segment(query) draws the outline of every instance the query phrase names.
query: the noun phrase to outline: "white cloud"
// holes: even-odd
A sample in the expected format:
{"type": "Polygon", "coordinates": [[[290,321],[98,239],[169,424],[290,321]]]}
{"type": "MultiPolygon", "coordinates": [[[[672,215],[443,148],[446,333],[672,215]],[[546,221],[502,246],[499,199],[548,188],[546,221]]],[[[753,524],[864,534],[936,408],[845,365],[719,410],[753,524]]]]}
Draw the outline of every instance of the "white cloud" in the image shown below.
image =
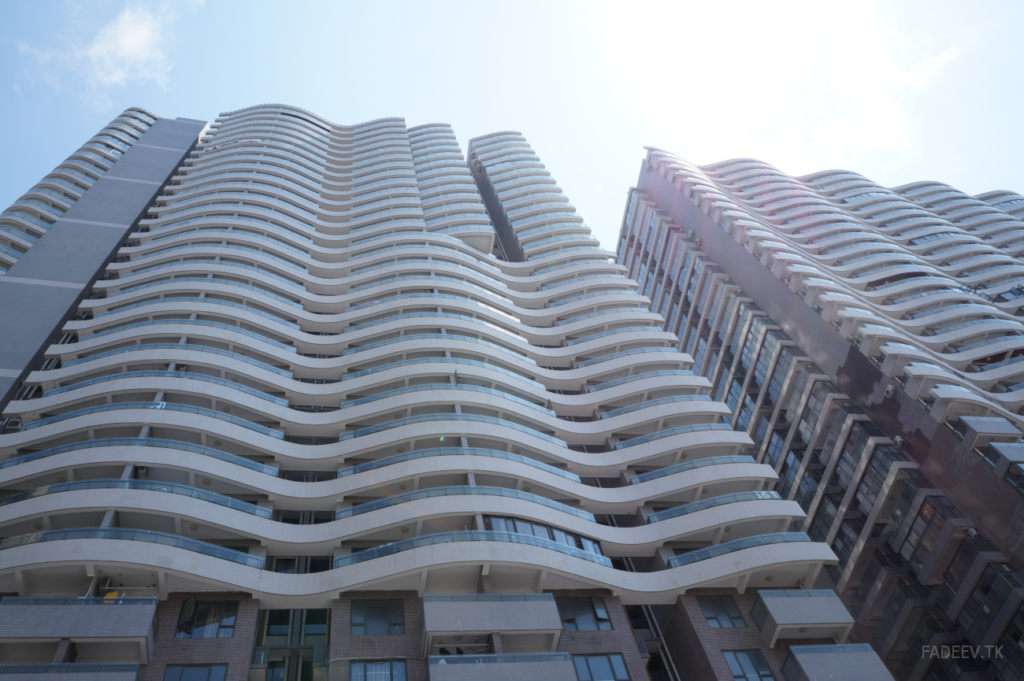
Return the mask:
{"type": "Polygon", "coordinates": [[[907,104],[916,93],[935,84],[947,65],[960,54],[957,45],[931,46],[915,40],[915,33],[893,31],[891,17],[880,18],[875,6],[867,3],[826,3],[806,0],[787,3],[642,2],[604,5],[602,15],[609,64],[633,100],[669,137],[660,142],[702,164],[739,156],[755,156],[796,175],[839,165],[856,168],[867,155],[901,155],[908,150],[915,134],[907,104]]]}
{"type": "Polygon", "coordinates": [[[114,21],[103,26],[83,53],[90,63],[91,79],[100,86],[123,86],[131,81],[152,81],[164,87],[170,66],[164,50],[164,21],[143,6],[127,7],[114,21]]]}
{"type": "MultiPolygon", "coordinates": [[[[17,44],[18,51],[29,58],[30,68],[19,73],[16,82],[42,82],[56,89],[62,89],[69,84],[82,83],[85,87],[84,97],[97,109],[107,109],[110,105],[109,91],[113,88],[150,83],[166,88],[172,65],[167,53],[167,45],[171,26],[176,22],[181,7],[188,7],[183,3],[164,3],[156,6],[130,5],[125,7],[116,18],[101,26],[91,38],[63,50],[39,49],[25,43],[17,44]]],[[[192,7],[200,5],[200,1],[191,3],[192,7]]]]}

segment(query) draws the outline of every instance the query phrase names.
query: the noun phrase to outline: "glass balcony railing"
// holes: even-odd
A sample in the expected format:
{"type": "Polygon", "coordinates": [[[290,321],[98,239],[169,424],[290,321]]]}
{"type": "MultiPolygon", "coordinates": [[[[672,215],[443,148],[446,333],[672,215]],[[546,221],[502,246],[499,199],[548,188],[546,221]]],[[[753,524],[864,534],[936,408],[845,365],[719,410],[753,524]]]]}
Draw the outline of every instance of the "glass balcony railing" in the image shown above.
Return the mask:
{"type": "MultiPolygon", "coordinates": [[[[253,365],[276,374],[292,378],[292,373],[246,356],[217,348],[193,344],[165,343],[153,343],[114,349],[63,363],[63,368],[82,364],[86,362],[101,358],[125,353],[152,350],[163,350],[172,349],[190,352],[199,352],[215,354],[253,365]]],[[[176,324],[180,320],[173,320],[176,324]]]]}
{"type": "Polygon", "coordinates": [[[679,473],[708,466],[731,464],[753,464],[757,462],[751,457],[746,455],[731,455],[704,458],[678,464],[640,474],[629,478],[629,485],[637,484],[679,473]]]}
{"type": "Polygon", "coordinates": [[[140,447],[158,447],[194,453],[214,458],[265,474],[277,477],[278,472],[276,468],[255,462],[240,456],[227,453],[219,450],[190,443],[160,438],[104,438],[71,443],[0,461],[0,469],[33,461],[68,452],[103,447],[135,446],[140,447]]]}
{"type": "Polygon", "coordinates": [[[0,675],[43,674],[69,674],[73,675],[77,673],[106,674],[123,674],[138,673],[140,665],[136,663],[61,663],[57,664],[0,664],[0,675]]]}
{"type": "Polygon", "coordinates": [[[161,532],[123,528],[75,528],[40,532],[12,537],[0,541],[0,551],[43,542],[83,539],[103,539],[132,541],[157,544],[179,548],[262,570],[264,565],[262,558],[205,542],[161,532]]]}
{"type": "Polygon", "coordinates": [[[705,424],[696,424],[669,429],[634,438],[617,443],[613,449],[618,450],[677,435],[695,432],[708,431],[733,431],[732,427],[728,424],[722,423],[709,423],[705,424]]]}
{"type": "Polygon", "coordinates": [[[546,593],[494,594],[467,593],[469,594],[425,594],[422,602],[515,602],[538,601],[554,601],[554,594],[546,593]]]}
{"type": "Polygon", "coordinates": [[[468,422],[476,422],[507,427],[543,440],[561,447],[567,447],[567,443],[562,440],[525,426],[503,419],[473,414],[441,413],[443,414],[427,414],[403,418],[341,434],[338,441],[344,441],[388,430],[406,425],[421,423],[441,421],[468,422]]]}
{"type": "Polygon", "coordinates": [[[510,543],[528,545],[544,548],[611,568],[611,560],[607,557],[592,553],[551,540],[523,534],[488,531],[461,531],[426,535],[359,551],[350,555],[336,558],[332,567],[336,569],[417,548],[439,544],[482,541],[510,543]]]}
{"type": "Polygon", "coordinates": [[[643,348],[637,348],[614,353],[589,360],[576,363],[577,368],[581,368],[620,358],[639,354],[656,353],[667,353],[680,354],[678,350],[674,347],[647,347],[643,348]]]}
{"type": "Polygon", "coordinates": [[[662,327],[652,326],[639,326],[635,327],[628,327],[616,329],[595,334],[576,339],[566,341],[565,344],[567,347],[614,335],[625,333],[650,332],[663,332],[662,327]]]}
{"type": "Polygon", "coordinates": [[[360,324],[350,326],[343,329],[342,334],[404,319],[419,318],[442,318],[457,319],[481,325],[493,330],[515,338],[518,340],[522,340],[519,334],[486,321],[467,315],[439,312],[412,312],[391,316],[360,324]]]}
{"type": "Polygon", "coordinates": [[[182,277],[180,278],[163,279],[121,289],[106,298],[109,300],[127,293],[163,285],[171,285],[182,288],[192,288],[187,286],[180,286],[191,282],[199,282],[207,284],[230,286],[240,288],[266,296],[291,307],[302,308],[302,304],[283,297],[265,289],[227,279],[202,277],[182,277]]]}
{"type": "Polygon", "coordinates": [[[755,536],[726,542],[673,557],[668,561],[667,568],[673,568],[680,567],[711,558],[746,549],[755,547],[781,543],[806,542],[811,542],[810,537],[804,533],[775,533],[755,536]]]}
{"type": "Polygon", "coordinates": [[[436,383],[432,384],[421,384],[393,390],[341,403],[340,410],[361,405],[404,394],[425,391],[444,391],[448,390],[477,392],[491,395],[512,401],[527,407],[544,413],[552,417],[556,416],[555,412],[518,397],[502,391],[466,384],[436,383]]]}
{"type": "Polygon", "coordinates": [[[188,305],[199,304],[211,304],[233,308],[268,319],[280,324],[296,330],[301,330],[300,325],[286,320],[278,316],[251,306],[212,298],[188,297],[170,297],[146,301],[118,307],[95,315],[95,319],[139,308],[168,303],[174,304],[181,303],[188,305]]]}
{"type": "Polygon", "coordinates": [[[92,597],[88,598],[82,597],[17,597],[5,596],[0,601],[0,606],[7,605],[106,605],[110,604],[121,605],[152,605],[158,603],[158,597],[92,597]]]}
{"type": "Polygon", "coordinates": [[[462,655],[447,655],[443,656],[435,655],[429,656],[429,665],[454,664],[481,664],[548,662],[571,662],[570,653],[561,653],[526,653],[504,654],[462,655]]]}
{"type": "Polygon", "coordinates": [[[655,399],[602,413],[599,418],[603,419],[610,418],[663,404],[689,402],[709,402],[713,399],[707,395],[682,395],[655,399]]]}
{"type": "Polygon", "coordinates": [[[618,314],[627,315],[635,313],[651,313],[647,306],[640,306],[638,307],[632,307],[609,309],[574,317],[567,319],[555,322],[554,326],[561,326],[582,321],[601,316],[612,314],[618,314]]]}
{"type": "Polygon", "coordinates": [[[169,371],[128,371],[99,377],[49,390],[44,393],[44,397],[67,392],[96,384],[123,379],[158,377],[163,378],[179,378],[199,381],[216,384],[234,390],[286,407],[289,405],[288,400],[270,395],[257,389],[224,379],[208,375],[189,372],[169,371]]]}
{"type": "Polygon", "coordinates": [[[22,426],[23,431],[94,413],[124,410],[164,410],[190,413],[225,421],[260,433],[278,439],[283,439],[284,435],[282,431],[275,430],[241,418],[213,410],[190,405],[165,402],[127,402],[102,405],[81,409],[27,423],[22,426]]]}
{"type": "Polygon", "coordinates": [[[145,327],[169,324],[195,325],[221,329],[246,336],[266,343],[291,353],[297,353],[297,348],[237,326],[206,320],[178,319],[159,319],[119,326],[93,333],[83,338],[83,340],[96,338],[127,330],[145,327]]]}
{"type": "Polygon", "coordinates": [[[536,361],[516,351],[494,343],[471,337],[446,333],[425,333],[423,334],[412,334],[391,338],[366,345],[352,348],[343,351],[342,356],[350,355],[380,347],[413,340],[435,340],[468,342],[484,346],[513,356],[522,361],[535,365],[536,361]]]}
{"type": "Polygon", "coordinates": [[[0,507],[34,498],[65,492],[99,489],[126,489],[169,493],[198,499],[267,519],[272,518],[272,511],[268,508],[264,508],[223,495],[183,485],[148,480],[118,479],[89,479],[55,484],[0,498],[0,507]]]}
{"type": "Polygon", "coordinates": [[[487,486],[466,486],[449,486],[425,489],[385,498],[336,511],[334,519],[338,520],[409,502],[427,498],[454,496],[497,496],[527,501],[560,511],[591,522],[596,522],[594,515],[583,510],[536,495],[512,489],[487,486]]]}
{"type": "Polygon", "coordinates": [[[693,370],[662,370],[657,371],[641,373],[607,382],[594,386],[588,388],[586,392],[591,393],[625,384],[650,378],[660,378],[672,376],[686,376],[690,377],[694,376],[693,370]]]}
{"type": "Polygon", "coordinates": [[[125,278],[135,275],[160,269],[191,264],[201,264],[205,266],[217,266],[232,267],[244,269],[255,272],[261,275],[274,279],[292,287],[305,291],[306,287],[302,284],[298,283],[267,270],[253,266],[210,258],[186,259],[133,270],[129,274],[125,274],[125,278]]]}
{"type": "Polygon", "coordinates": [[[342,376],[343,381],[402,367],[423,364],[456,364],[474,366],[494,371],[517,379],[534,386],[539,390],[546,390],[543,384],[516,373],[491,364],[460,358],[451,358],[429,357],[424,358],[405,360],[367,369],[342,376]]]}
{"type": "Polygon", "coordinates": [[[438,456],[480,456],[496,458],[522,463],[545,471],[575,482],[580,482],[579,476],[533,459],[504,451],[481,448],[437,448],[410,452],[388,457],[342,469],[338,471],[338,477],[344,477],[400,463],[407,461],[438,456]]]}
{"type": "Polygon", "coordinates": [[[132,258],[133,263],[151,258],[164,256],[170,253],[174,253],[185,250],[204,250],[227,249],[237,251],[242,251],[267,258],[297,271],[308,272],[306,267],[267,252],[253,248],[230,244],[211,243],[207,244],[200,244],[175,246],[144,254],[132,258]]]}
{"type": "Polygon", "coordinates": [[[725,505],[747,501],[766,500],[781,500],[779,493],[774,491],[749,491],[714,497],[672,508],[650,515],[647,522],[652,524],[669,519],[683,516],[692,513],[725,505]]]}

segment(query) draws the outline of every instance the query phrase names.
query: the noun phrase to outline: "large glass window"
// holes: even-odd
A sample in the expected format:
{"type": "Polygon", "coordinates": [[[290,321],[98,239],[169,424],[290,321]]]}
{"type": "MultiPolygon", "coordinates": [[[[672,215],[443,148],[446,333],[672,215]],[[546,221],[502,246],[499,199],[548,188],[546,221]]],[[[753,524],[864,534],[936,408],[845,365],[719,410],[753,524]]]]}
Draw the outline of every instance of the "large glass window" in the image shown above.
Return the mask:
{"type": "Polygon", "coordinates": [[[747,626],[745,621],[733,598],[728,595],[714,595],[710,596],[698,596],[697,599],[709,627],[714,628],[739,628],[747,626]]]}
{"type": "Polygon", "coordinates": [[[291,614],[291,610],[271,610],[267,612],[267,621],[266,636],[287,636],[289,632],[290,618],[291,614]]]}
{"type": "Polygon", "coordinates": [[[610,654],[608,655],[574,655],[573,660],[579,681],[629,681],[629,677],[622,654],[610,654]]]}
{"type": "Polygon", "coordinates": [[[723,655],[733,675],[735,681],[774,681],[775,678],[762,653],[758,650],[741,650],[739,651],[723,651],[723,655]]]}
{"type": "Polygon", "coordinates": [[[192,666],[171,665],[166,667],[163,681],[226,681],[227,664],[220,664],[218,665],[192,666]]]}
{"type": "MultiPolygon", "coordinates": [[[[387,600],[352,600],[351,605],[351,635],[355,636],[372,635],[404,634],[404,603],[402,599],[389,599],[387,600]]],[[[370,680],[375,677],[366,677],[370,680]]]]}
{"type": "Polygon", "coordinates": [[[367,662],[353,661],[350,666],[350,681],[406,681],[406,663],[402,661],[378,662],[367,662]]]}
{"type": "Polygon", "coordinates": [[[612,626],[603,597],[563,597],[556,599],[558,609],[560,613],[564,631],[583,631],[612,630],[612,626]]]}
{"type": "Polygon", "coordinates": [[[190,638],[194,639],[213,638],[229,638],[233,636],[238,610],[239,601],[201,602],[192,597],[184,601],[179,617],[175,634],[175,638],[190,638]]]}

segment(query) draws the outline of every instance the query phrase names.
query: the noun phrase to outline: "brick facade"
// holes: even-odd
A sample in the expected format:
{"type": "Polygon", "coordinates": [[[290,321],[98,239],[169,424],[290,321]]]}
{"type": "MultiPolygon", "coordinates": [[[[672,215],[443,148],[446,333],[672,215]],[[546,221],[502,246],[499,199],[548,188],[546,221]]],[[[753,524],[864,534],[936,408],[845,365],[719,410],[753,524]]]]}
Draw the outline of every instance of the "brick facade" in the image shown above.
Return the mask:
{"type": "Polygon", "coordinates": [[[253,599],[246,593],[225,592],[171,593],[167,600],[160,603],[157,610],[157,629],[153,658],[150,663],[141,668],[140,681],[162,681],[166,666],[170,664],[228,664],[227,681],[247,681],[258,621],[259,601],[253,599]],[[174,639],[177,622],[183,601],[192,596],[204,601],[239,600],[239,608],[233,637],[209,639],[174,639]]]}
{"type": "Polygon", "coordinates": [[[330,659],[349,658],[329,665],[328,681],[349,681],[351,660],[368,660],[383,658],[406,659],[408,681],[427,681],[427,661],[423,656],[423,604],[415,591],[360,591],[344,593],[331,604],[330,659]],[[351,601],[366,599],[393,599],[402,598],[404,602],[405,630],[404,635],[351,636],[351,601]]]}
{"type": "MultiPolygon", "coordinates": [[[[667,646],[677,668],[690,672],[687,678],[693,681],[733,681],[734,677],[730,671],[723,655],[722,651],[757,649],[761,651],[777,679],[783,679],[781,670],[788,648],[785,644],[779,643],[773,648],[767,647],[750,614],[758,592],[752,589],[740,594],[731,589],[699,589],[679,597],[671,623],[665,634],[667,646]],[[729,595],[733,597],[748,626],[741,628],[713,628],[709,626],[697,600],[697,595],[729,595]]],[[[799,644],[834,644],[830,639],[799,640],[799,644]]]]}
{"type": "Polygon", "coordinates": [[[629,619],[618,597],[610,595],[608,591],[603,589],[593,590],[558,590],[549,592],[556,598],[564,596],[603,596],[613,629],[609,631],[563,631],[559,641],[558,652],[567,652],[573,655],[583,654],[622,653],[632,681],[647,681],[646,663],[640,654],[629,619]]]}

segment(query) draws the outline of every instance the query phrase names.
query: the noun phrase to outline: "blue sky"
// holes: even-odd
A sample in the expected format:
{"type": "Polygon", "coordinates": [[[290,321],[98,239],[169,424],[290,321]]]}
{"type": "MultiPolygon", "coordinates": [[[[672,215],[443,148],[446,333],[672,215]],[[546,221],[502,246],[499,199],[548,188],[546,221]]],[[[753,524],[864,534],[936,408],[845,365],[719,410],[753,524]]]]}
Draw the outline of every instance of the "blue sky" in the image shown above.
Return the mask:
{"type": "Polygon", "coordinates": [[[925,179],[944,181],[971,193],[1003,188],[1024,192],[1024,137],[1020,133],[1024,47],[1019,38],[1024,3],[887,2],[883,3],[621,1],[359,2],[183,0],[154,2],[37,0],[0,3],[0,136],[7,161],[0,166],[0,205],[5,207],[123,109],[136,104],[163,116],[212,120],[219,113],[258,103],[283,102],[301,106],[341,124],[398,115],[412,125],[440,121],[452,123],[464,148],[470,137],[507,128],[522,131],[606,247],[614,248],[626,192],[637,177],[645,145],[663,147],[700,164],[741,156],[759,158],[795,175],[830,168],[849,168],[889,186],[925,179]]]}

